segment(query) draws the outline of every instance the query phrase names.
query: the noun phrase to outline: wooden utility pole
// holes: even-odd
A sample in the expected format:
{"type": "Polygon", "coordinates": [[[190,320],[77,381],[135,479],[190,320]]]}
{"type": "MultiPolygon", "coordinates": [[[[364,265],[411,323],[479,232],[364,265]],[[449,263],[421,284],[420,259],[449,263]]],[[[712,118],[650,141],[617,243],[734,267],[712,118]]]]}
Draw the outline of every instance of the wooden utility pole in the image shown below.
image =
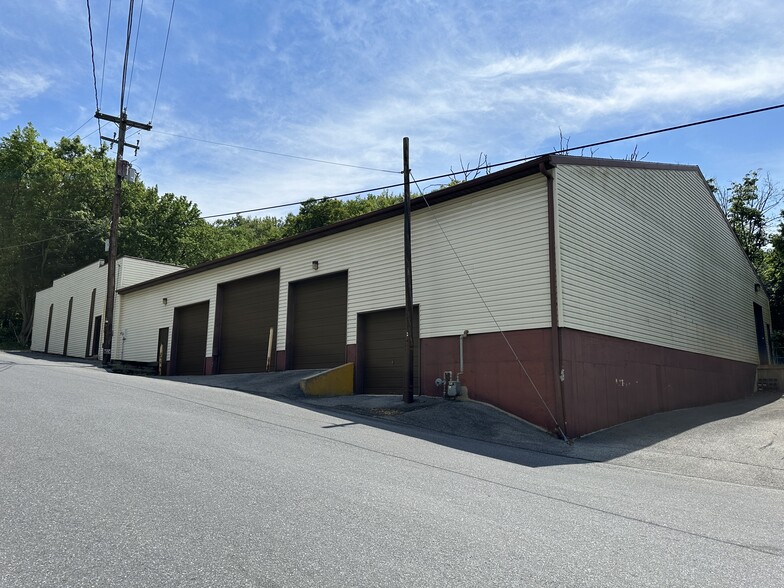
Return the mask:
{"type": "Polygon", "coordinates": [[[405,307],[406,329],[406,380],[403,401],[407,403],[413,403],[414,375],[414,324],[412,272],[411,227],[410,179],[409,156],[409,137],[403,137],[403,144],[404,203],[404,248],[405,270],[405,307]]]}
{"type": "Polygon", "coordinates": [[[129,174],[130,164],[123,160],[124,146],[137,150],[139,146],[125,143],[126,129],[130,127],[148,131],[152,128],[151,123],[146,124],[128,120],[124,104],[128,57],[130,44],[134,0],[129,1],[128,31],[125,52],[120,99],[120,116],[118,117],[103,114],[97,110],[95,116],[96,118],[114,123],[119,126],[117,138],[112,138],[101,136],[101,139],[117,145],[117,151],[115,175],[115,183],[112,207],[112,213],[109,243],[106,301],[102,355],[102,363],[105,367],[110,363],[113,333],[113,318],[116,284],[116,276],[118,229],[121,205],[122,180],[129,174]]]}

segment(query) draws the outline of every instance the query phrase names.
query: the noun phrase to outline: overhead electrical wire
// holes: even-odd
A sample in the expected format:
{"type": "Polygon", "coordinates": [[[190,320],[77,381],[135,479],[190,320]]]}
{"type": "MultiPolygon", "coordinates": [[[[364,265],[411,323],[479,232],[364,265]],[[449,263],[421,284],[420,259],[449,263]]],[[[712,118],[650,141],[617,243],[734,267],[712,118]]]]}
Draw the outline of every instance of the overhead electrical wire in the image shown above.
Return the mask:
{"type": "MultiPolygon", "coordinates": [[[[722,121],[784,108],[784,103],[775,105],[741,112],[732,114],[668,127],[624,136],[612,139],[600,141],[548,152],[536,155],[494,164],[483,165],[479,167],[467,170],[461,170],[461,173],[466,172],[479,171],[486,168],[498,167],[527,161],[548,155],[555,155],[579,150],[583,150],[614,143],[673,131],[722,121]]],[[[453,174],[448,174],[422,179],[423,182],[432,179],[437,179],[448,177],[453,174]]]]}
{"type": "MultiPolygon", "coordinates": [[[[199,218],[206,219],[226,216],[230,216],[252,212],[282,208],[304,204],[307,200],[290,203],[269,206],[252,209],[220,214],[202,216],[199,218]]],[[[325,200],[341,198],[379,191],[401,186],[404,184],[400,183],[352,192],[324,197],[317,197],[311,198],[317,200],[325,200]]]]}
{"type": "Polygon", "coordinates": [[[152,130],[152,132],[178,138],[200,142],[220,146],[233,148],[282,157],[319,163],[338,166],[399,175],[402,172],[392,170],[375,168],[331,161],[288,154],[266,150],[245,146],[220,142],[157,130],[152,130]]]}
{"type": "MultiPolygon", "coordinates": [[[[95,56],[94,47],[92,27],[90,0],[86,0],[90,49],[91,53],[92,73],[95,96],[96,112],[100,111],[97,79],[96,72],[95,56]]],[[[98,131],[100,136],[101,130],[101,122],[98,118],[98,131]]],[[[77,131],[85,125],[83,124],[77,131]]]]}
{"type": "Polygon", "coordinates": [[[112,5],[112,0],[109,0],[108,7],[105,41],[104,48],[102,68],[102,72],[100,89],[99,102],[99,106],[98,110],[100,110],[100,104],[102,104],[102,100],[105,76],[106,61],[108,48],[108,43],[110,22],[112,5]]]}
{"type": "Polygon", "coordinates": [[[166,36],[161,64],[155,95],[153,106],[150,119],[150,125],[152,123],[157,105],[162,76],[168,45],[175,2],[177,0],[172,0],[172,2],[166,36]]]}
{"type": "Polygon", "coordinates": [[[562,438],[568,442],[568,438],[558,422],[555,416],[548,406],[534,381],[497,320],[491,309],[456,250],[428,201],[426,195],[421,189],[413,174],[409,172],[412,179],[417,186],[419,193],[449,248],[460,266],[469,282],[487,311],[494,325],[504,340],[507,346],[510,350],[516,362],[520,367],[530,384],[553,421],[562,438]]]}
{"type": "MultiPolygon", "coordinates": [[[[68,138],[70,138],[74,136],[79,131],[91,121],[93,120],[94,116],[91,116],[74,131],[70,134],[69,133],[68,138]]],[[[95,130],[94,129],[93,133],[97,131],[95,130]]]]}
{"type": "Polygon", "coordinates": [[[87,227],[70,232],[31,242],[0,247],[0,251],[3,251],[11,249],[20,248],[32,245],[43,243],[48,241],[62,238],[74,235],[80,233],[88,231],[93,229],[93,227],[87,227]]]}
{"type": "Polygon", "coordinates": [[[131,91],[135,68],[136,54],[138,49],[142,18],[143,14],[144,0],[141,0],[135,38],[133,54],[131,64],[131,68],[126,101],[126,109],[130,99],[131,91]]]}
{"type": "Polygon", "coordinates": [[[129,53],[131,43],[132,27],[134,7],[134,0],[130,0],[129,5],[129,11],[127,27],[125,48],[123,66],[123,73],[121,82],[120,105],[120,116],[123,116],[125,109],[126,85],[126,77],[129,53]]]}
{"type": "MultiPolygon", "coordinates": [[[[550,155],[556,155],[624,141],[628,140],[721,121],[775,110],[784,108],[784,103],[770,106],[683,124],[591,143],[525,157],[494,164],[487,163],[475,168],[460,170],[460,173],[468,173],[485,169],[510,165],[527,161],[550,155]]],[[[323,200],[335,199],[387,189],[402,187],[404,183],[399,183],[390,185],[323,197],[312,197],[308,199],[288,203],[230,212],[203,216],[203,219],[215,218],[301,205],[310,199],[323,200]]],[[[451,172],[424,178],[418,181],[424,182],[451,177],[455,176],[455,172],[451,172]]],[[[308,159],[292,156],[298,159],[308,159]]]]}

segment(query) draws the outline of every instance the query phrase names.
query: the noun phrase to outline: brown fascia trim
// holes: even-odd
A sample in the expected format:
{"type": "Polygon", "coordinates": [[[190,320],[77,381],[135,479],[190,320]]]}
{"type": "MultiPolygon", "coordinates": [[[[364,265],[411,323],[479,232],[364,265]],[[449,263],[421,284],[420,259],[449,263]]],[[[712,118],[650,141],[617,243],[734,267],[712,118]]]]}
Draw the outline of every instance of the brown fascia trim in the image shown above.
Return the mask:
{"type": "MultiPolygon", "coordinates": [[[[391,218],[403,215],[403,202],[388,207],[279,240],[221,258],[213,260],[118,290],[118,294],[126,294],[185,277],[253,258],[275,251],[391,218]]],[[[459,184],[426,194],[427,205],[422,197],[416,197],[411,200],[411,210],[417,210],[468,195],[522,178],[539,173],[539,164],[547,160],[544,157],[459,184]]]]}
{"type": "MultiPolygon", "coordinates": [[[[686,166],[650,163],[635,161],[556,155],[546,155],[527,162],[427,194],[427,205],[423,198],[412,198],[411,203],[412,210],[417,210],[471,194],[539,173],[540,164],[544,164],[549,168],[559,165],[585,165],[603,167],[625,167],[651,169],[699,169],[694,166],[686,166]]],[[[118,290],[118,294],[126,294],[256,257],[275,251],[398,216],[403,215],[403,203],[392,206],[296,235],[275,241],[221,258],[213,260],[118,290]]]]}

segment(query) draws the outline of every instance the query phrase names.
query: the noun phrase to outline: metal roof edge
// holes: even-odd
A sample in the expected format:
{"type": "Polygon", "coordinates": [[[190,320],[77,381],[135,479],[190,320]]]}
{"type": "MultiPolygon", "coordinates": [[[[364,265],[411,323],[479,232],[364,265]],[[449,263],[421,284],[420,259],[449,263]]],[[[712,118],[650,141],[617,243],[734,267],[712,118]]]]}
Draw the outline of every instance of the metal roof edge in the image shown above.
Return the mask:
{"type": "MultiPolygon", "coordinates": [[[[125,294],[214,269],[256,257],[261,255],[349,230],[398,216],[403,214],[403,204],[399,203],[391,206],[285,238],[187,268],[119,289],[118,294],[125,294]]],[[[546,156],[471,180],[426,194],[427,203],[422,197],[412,197],[411,206],[412,210],[416,210],[468,195],[484,189],[490,188],[538,173],[540,163],[545,162],[549,158],[546,156]]]]}
{"type": "MultiPolygon", "coordinates": [[[[426,194],[426,200],[419,197],[412,198],[411,205],[412,210],[416,210],[465,196],[538,173],[541,163],[551,168],[560,165],[580,165],[600,167],[619,167],[644,169],[699,170],[697,166],[690,165],[670,164],[550,154],[464,182],[426,194]]],[[[256,257],[268,253],[391,218],[403,214],[403,204],[399,203],[391,206],[262,245],[161,276],[120,289],[118,294],[126,294],[256,257]]]]}
{"type": "Polygon", "coordinates": [[[573,165],[603,167],[613,167],[639,169],[651,169],[681,171],[690,171],[699,170],[698,165],[688,164],[677,164],[617,159],[575,156],[555,154],[549,157],[553,165],[573,165]]]}

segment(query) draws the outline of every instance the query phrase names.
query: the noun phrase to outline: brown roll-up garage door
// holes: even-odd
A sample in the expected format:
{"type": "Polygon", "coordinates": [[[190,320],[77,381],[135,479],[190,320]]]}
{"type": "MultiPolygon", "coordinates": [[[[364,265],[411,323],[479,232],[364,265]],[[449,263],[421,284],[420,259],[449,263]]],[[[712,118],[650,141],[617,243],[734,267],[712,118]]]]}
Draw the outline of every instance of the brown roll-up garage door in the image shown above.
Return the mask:
{"type": "MultiPolygon", "coordinates": [[[[358,368],[360,391],[367,394],[403,394],[406,386],[406,321],[404,308],[398,308],[367,313],[358,315],[358,368]]],[[[419,334],[418,308],[415,307],[414,322],[414,391],[419,392],[419,334]]]]}
{"type": "Polygon", "coordinates": [[[278,315],[279,281],[279,270],[219,285],[216,330],[217,349],[215,351],[219,358],[219,372],[224,373],[247,373],[267,371],[267,357],[270,341],[270,332],[272,328],[272,353],[270,370],[274,370],[275,343],[278,315]]]}
{"type": "Polygon", "coordinates": [[[289,284],[289,294],[287,342],[287,369],[310,369],[335,367],[344,363],[346,350],[347,296],[347,273],[343,272],[336,274],[295,282],[289,284]]]}
{"type": "Polygon", "coordinates": [[[174,371],[177,375],[199,375],[204,373],[204,365],[206,353],[207,331],[209,307],[209,302],[205,302],[186,306],[175,308],[173,331],[174,331],[172,355],[175,359],[174,371]]]}

